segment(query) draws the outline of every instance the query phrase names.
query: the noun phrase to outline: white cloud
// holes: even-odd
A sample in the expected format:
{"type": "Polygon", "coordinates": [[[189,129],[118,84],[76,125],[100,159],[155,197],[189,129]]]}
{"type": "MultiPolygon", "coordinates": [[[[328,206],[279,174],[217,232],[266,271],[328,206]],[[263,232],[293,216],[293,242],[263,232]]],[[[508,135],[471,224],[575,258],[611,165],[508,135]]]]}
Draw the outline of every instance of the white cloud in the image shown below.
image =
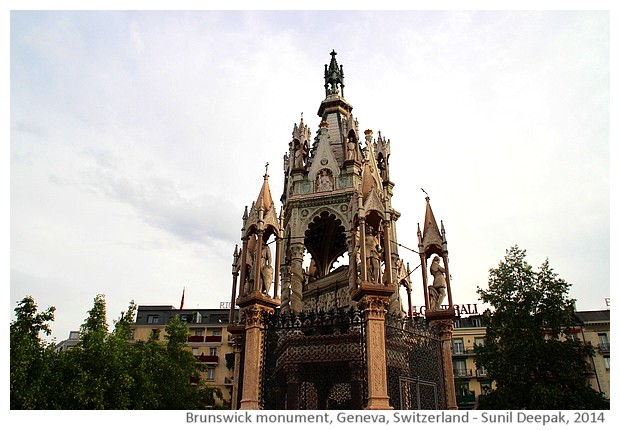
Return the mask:
{"type": "MultiPolygon", "coordinates": [[[[398,242],[415,249],[417,223],[423,221],[425,199],[420,187],[429,192],[436,217],[445,220],[456,301],[476,301],[475,287],[486,285],[489,267],[494,267],[514,243],[527,250],[530,264],[537,267],[547,256],[558,273],[572,284],[581,308],[600,308],[609,292],[610,167],[609,160],[609,14],[605,12],[476,12],[284,11],[258,12],[23,12],[11,15],[11,269],[11,299],[35,290],[35,300],[57,305],[58,337],[80,325],[96,293],[106,293],[112,319],[130,302],[176,304],[184,285],[195,302],[209,308],[229,299],[231,255],[240,235],[242,208],[252,203],[260,189],[265,162],[269,162],[270,186],[277,201],[282,189],[282,159],[301,111],[315,133],[319,119],[315,115],[324,94],[322,74],[333,48],[345,73],[345,94],[362,129],[380,130],[392,143],[391,171],[395,185],[394,207],[403,214],[398,223],[398,242]],[[76,304],[69,309],[61,307],[65,301],[76,304]]],[[[402,249],[401,254],[415,266],[417,256],[402,249]]]]}

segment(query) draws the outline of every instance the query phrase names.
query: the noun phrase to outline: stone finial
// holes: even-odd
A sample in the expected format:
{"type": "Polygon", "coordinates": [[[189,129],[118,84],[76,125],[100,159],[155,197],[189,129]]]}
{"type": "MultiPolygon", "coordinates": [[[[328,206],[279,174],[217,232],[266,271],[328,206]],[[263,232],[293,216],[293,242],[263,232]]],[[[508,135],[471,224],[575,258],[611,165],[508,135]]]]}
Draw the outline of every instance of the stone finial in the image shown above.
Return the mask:
{"type": "Polygon", "coordinates": [[[343,90],[344,88],[344,75],[342,66],[339,67],[335,57],[337,54],[334,49],[330,54],[332,58],[329,65],[325,64],[325,73],[324,73],[326,97],[328,97],[331,95],[339,95],[344,98],[343,90]]]}

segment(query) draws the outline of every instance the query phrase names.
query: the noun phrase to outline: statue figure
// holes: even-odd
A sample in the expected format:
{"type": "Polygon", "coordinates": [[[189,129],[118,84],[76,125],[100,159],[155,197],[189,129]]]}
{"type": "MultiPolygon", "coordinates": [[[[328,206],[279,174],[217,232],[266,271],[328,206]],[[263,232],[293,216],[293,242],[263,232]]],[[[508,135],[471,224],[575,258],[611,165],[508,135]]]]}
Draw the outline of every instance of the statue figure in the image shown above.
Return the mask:
{"type": "Polygon", "coordinates": [[[446,295],[446,288],[447,286],[445,276],[445,269],[440,264],[440,258],[436,255],[433,259],[430,269],[430,274],[434,277],[433,284],[429,286],[429,306],[431,311],[437,311],[441,309],[441,305],[446,295]]]}
{"type": "Polygon", "coordinates": [[[386,161],[381,155],[378,160],[378,167],[380,174],[381,178],[384,182],[388,180],[386,161]]]}
{"type": "Polygon", "coordinates": [[[356,143],[352,137],[349,137],[347,143],[347,160],[357,160],[357,158],[356,143]]]}
{"type": "Polygon", "coordinates": [[[327,170],[322,170],[320,175],[317,179],[317,192],[331,191],[333,188],[329,175],[327,170]]]}
{"type": "Polygon", "coordinates": [[[381,255],[381,251],[378,239],[374,235],[373,229],[370,225],[367,229],[367,233],[365,237],[366,253],[367,277],[368,281],[376,283],[380,283],[381,281],[380,273],[381,255]]]}
{"type": "Polygon", "coordinates": [[[260,263],[261,285],[261,293],[268,295],[270,290],[273,277],[273,273],[274,269],[271,265],[272,256],[271,258],[271,251],[265,240],[261,249],[260,263]]]}
{"type": "Polygon", "coordinates": [[[295,149],[293,164],[293,168],[303,168],[305,163],[306,157],[306,149],[304,144],[300,143],[299,142],[295,149]]]}

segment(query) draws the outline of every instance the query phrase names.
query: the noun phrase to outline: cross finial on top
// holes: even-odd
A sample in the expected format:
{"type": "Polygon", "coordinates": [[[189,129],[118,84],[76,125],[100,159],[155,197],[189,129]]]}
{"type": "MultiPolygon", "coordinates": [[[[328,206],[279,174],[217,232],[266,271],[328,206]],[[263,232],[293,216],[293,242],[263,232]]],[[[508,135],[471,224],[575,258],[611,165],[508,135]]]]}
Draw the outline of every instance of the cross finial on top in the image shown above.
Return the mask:
{"type": "Polygon", "coordinates": [[[269,174],[268,173],[268,169],[269,163],[267,162],[265,166],[265,175],[269,174]]]}

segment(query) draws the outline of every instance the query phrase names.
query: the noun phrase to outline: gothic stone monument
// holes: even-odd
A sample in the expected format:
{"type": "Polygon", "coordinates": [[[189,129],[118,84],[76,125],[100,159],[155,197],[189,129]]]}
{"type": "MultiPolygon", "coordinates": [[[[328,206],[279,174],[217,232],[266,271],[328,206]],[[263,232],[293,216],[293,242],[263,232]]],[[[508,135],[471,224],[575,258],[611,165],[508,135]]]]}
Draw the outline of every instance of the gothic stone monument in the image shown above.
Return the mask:
{"type": "Polygon", "coordinates": [[[447,312],[440,309],[446,296],[451,305],[447,245],[443,223],[439,230],[427,198],[427,210],[423,232],[417,227],[427,319],[417,320],[411,317],[411,283],[409,267],[399,256],[396,224],[401,214],[391,206],[394,186],[389,173],[390,141],[368,129],[360,136],[358,121],[351,114],[353,108],[344,97],[344,73],[332,50],[330,64],[325,66],[325,97],[318,110],[319,128],[314,138],[303,118],[294,127],[284,160],[284,188],[281,198],[282,207],[278,215],[270,191],[267,171],[257,199],[243,215],[242,246],[234,251],[230,330],[234,337],[235,355],[232,409],[456,409],[450,347],[454,314],[451,306],[447,312]],[[409,313],[403,310],[401,287],[407,293],[409,313]],[[433,282],[429,282],[427,264],[432,256],[430,267],[433,282]],[[239,319],[233,322],[234,310],[239,306],[239,319]]]}

